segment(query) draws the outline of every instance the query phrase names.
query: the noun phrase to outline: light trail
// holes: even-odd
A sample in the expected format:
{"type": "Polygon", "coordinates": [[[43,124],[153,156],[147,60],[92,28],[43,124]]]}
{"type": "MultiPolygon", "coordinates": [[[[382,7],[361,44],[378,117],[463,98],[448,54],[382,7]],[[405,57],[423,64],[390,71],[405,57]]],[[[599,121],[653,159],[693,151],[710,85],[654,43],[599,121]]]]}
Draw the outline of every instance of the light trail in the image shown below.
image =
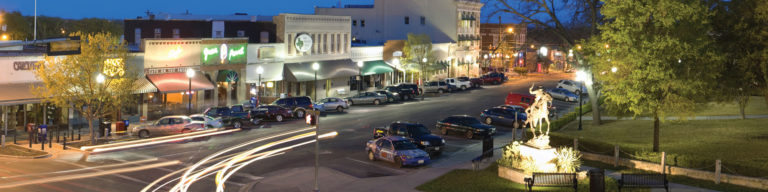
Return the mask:
{"type": "MultiPolygon", "coordinates": [[[[148,140],[135,140],[133,141],[129,141],[117,143],[106,144],[91,146],[84,146],[79,149],[84,150],[88,150],[96,148],[100,148],[113,146],[117,146],[126,144],[139,143],[145,142],[148,140]]],[[[189,135],[193,135],[205,133],[218,131],[218,129],[214,130],[210,130],[200,131],[188,133],[159,137],[148,139],[150,140],[154,140],[172,138],[184,136],[189,135]]]]}
{"type": "Polygon", "coordinates": [[[100,166],[88,167],[77,169],[68,170],[45,173],[32,174],[4,177],[0,177],[3,179],[8,179],[24,177],[29,177],[47,175],[51,175],[65,173],[75,172],[88,170],[99,169],[107,168],[124,166],[127,165],[138,164],[147,162],[156,161],[159,159],[157,158],[149,158],[151,159],[146,159],[132,162],[128,162],[124,163],[108,165],[100,166]]]}
{"type": "Polygon", "coordinates": [[[158,144],[170,142],[175,141],[192,139],[196,138],[216,135],[234,132],[240,130],[238,129],[231,129],[233,130],[228,130],[216,132],[195,135],[185,136],[187,137],[176,138],[161,140],[157,140],[150,142],[138,143],[134,144],[124,145],[108,148],[96,148],[92,149],[93,153],[112,151],[117,150],[129,148],[139,147],[158,144]]]}
{"type": "MultiPolygon", "coordinates": [[[[155,192],[159,189],[175,181],[181,179],[178,177],[171,180],[160,185],[151,192],[155,192]]],[[[171,174],[164,176],[164,177],[157,180],[155,181],[161,181],[168,177],[168,176],[176,174],[182,171],[187,169],[186,167],[185,169],[179,170],[171,174]]],[[[150,187],[155,184],[157,183],[155,182],[153,182],[143,189],[142,188],[142,192],[146,192],[148,189],[150,187]]],[[[215,172],[210,172],[200,178],[203,178],[209,176],[214,173],[217,173],[215,172]]],[[[278,153],[270,156],[271,157],[272,157],[284,154],[285,153],[278,153]]],[[[256,156],[260,156],[261,154],[259,155],[253,155],[256,156]]],[[[200,172],[199,170],[198,172],[194,172],[196,173],[200,172]]],[[[239,165],[243,163],[238,164],[239,165]]]]}
{"type": "Polygon", "coordinates": [[[155,168],[174,165],[181,164],[181,162],[177,160],[173,160],[175,161],[170,161],[153,164],[136,167],[132,167],[100,172],[88,173],[81,174],[75,175],[64,175],[55,177],[24,181],[9,183],[0,185],[0,188],[7,188],[18,187],[27,185],[54,182],[94,177],[99,176],[106,175],[123,173],[155,168]]]}

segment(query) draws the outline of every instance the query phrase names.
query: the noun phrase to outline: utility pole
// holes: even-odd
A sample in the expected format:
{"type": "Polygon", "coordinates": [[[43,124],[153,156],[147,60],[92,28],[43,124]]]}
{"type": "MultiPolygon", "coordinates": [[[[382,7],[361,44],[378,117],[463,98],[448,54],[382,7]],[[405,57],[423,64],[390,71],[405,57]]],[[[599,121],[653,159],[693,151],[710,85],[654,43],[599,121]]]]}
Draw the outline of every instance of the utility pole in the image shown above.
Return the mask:
{"type": "Polygon", "coordinates": [[[37,0],[35,0],[34,3],[34,35],[33,40],[36,40],[37,30],[37,8],[36,10],[37,4],[37,0]]]}

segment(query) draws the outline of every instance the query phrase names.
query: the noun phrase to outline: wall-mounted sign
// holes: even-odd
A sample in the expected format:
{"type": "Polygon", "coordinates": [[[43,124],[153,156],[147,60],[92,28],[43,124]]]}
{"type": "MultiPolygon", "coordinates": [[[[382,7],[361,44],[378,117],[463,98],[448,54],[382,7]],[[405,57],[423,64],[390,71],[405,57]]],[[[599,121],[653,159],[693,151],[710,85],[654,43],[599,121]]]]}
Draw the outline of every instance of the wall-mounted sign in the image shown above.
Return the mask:
{"type": "Polygon", "coordinates": [[[259,48],[258,49],[258,58],[261,59],[274,59],[276,56],[275,50],[276,51],[275,47],[261,47],[259,48]]]}
{"type": "MultiPolygon", "coordinates": [[[[184,73],[191,67],[167,67],[163,68],[148,68],[144,70],[146,75],[157,74],[176,73],[184,73]]],[[[194,70],[198,70],[200,69],[196,69],[194,70]]]]}
{"type": "Polygon", "coordinates": [[[296,38],[294,42],[294,45],[297,51],[301,52],[305,52],[310,51],[313,43],[313,39],[312,38],[309,34],[304,33],[300,33],[296,38]]]}
{"type": "Polygon", "coordinates": [[[75,36],[71,37],[67,37],[67,40],[50,42],[47,49],[47,55],[51,56],[62,55],[76,55],[81,53],[81,51],[80,36],[75,36]]]}
{"type": "Polygon", "coordinates": [[[13,69],[16,71],[32,70],[36,70],[39,65],[36,63],[39,61],[13,61],[13,69]]]}
{"type": "Polygon", "coordinates": [[[202,64],[205,65],[232,64],[245,64],[247,61],[246,52],[247,54],[247,44],[244,43],[240,44],[229,44],[207,45],[202,45],[202,64]]]}
{"type": "Polygon", "coordinates": [[[402,51],[394,51],[393,53],[393,57],[402,57],[403,53],[402,51]]]}

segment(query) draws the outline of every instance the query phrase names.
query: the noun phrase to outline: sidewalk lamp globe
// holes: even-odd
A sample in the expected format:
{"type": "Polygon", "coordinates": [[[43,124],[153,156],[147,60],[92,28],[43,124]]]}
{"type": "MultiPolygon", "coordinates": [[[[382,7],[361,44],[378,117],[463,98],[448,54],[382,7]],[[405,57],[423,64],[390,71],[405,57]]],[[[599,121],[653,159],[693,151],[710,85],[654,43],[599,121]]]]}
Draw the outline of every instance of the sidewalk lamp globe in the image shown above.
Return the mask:
{"type": "Polygon", "coordinates": [[[102,74],[98,74],[96,78],[97,83],[104,83],[105,81],[105,76],[102,74]]]}
{"type": "Polygon", "coordinates": [[[575,80],[578,81],[582,82],[587,79],[586,74],[584,71],[580,70],[576,72],[575,80]]]}
{"type": "Polygon", "coordinates": [[[188,68],[186,71],[186,76],[189,78],[193,78],[195,76],[195,72],[192,68],[188,68]]]}
{"type": "Polygon", "coordinates": [[[364,65],[363,61],[358,61],[357,64],[358,67],[363,67],[363,63],[364,65]]]}
{"type": "Polygon", "coordinates": [[[548,52],[548,48],[547,48],[544,46],[542,46],[539,50],[539,51],[541,55],[546,57],[548,52]]]}
{"type": "Polygon", "coordinates": [[[312,69],[316,71],[319,70],[320,66],[319,67],[319,63],[315,62],[314,64],[313,62],[312,69]]]}
{"type": "Polygon", "coordinates": [[[427,63],[425,62],[427,62],[427,58],[423,58],[422,61],[423,62],[427,63]]]}
{"type": "Polygon", "coordinates": [[[258,66],[256,70],[257,74],[263,74],[264,70],[262,67],[263,66],[258,66]]]}

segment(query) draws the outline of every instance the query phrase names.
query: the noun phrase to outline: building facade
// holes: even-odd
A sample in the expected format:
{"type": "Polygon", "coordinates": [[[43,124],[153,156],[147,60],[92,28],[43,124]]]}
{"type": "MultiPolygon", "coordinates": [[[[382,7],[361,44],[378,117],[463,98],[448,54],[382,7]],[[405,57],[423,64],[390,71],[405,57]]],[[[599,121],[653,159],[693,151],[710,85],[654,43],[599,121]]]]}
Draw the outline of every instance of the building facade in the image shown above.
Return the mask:
{"type": "Polygon", "coordinates": [[[482,37],[481,50],[483,65],[483,67],[491,70],[504,69],[511,67],[525,67],[524,54],[523,48],[526,46],[526,39],[527,27],[523,24],[506,24],[484,23],[481,26],[480,32],[482,37]]]}
{"type": "Polygon", "coordinates": [[[147,17],[138,17],[135,19],[124,19],[124,38],[129,44],[136,45],[141,45],[141,39],[150,38],[164,38],[168,39],[191,38],[238,38],[247,37],[249,43],[272,43],[276,42],[275,25],[271,21],[271,17],[259,16],[250,16],[246,14],[239,13],[234,15],[201,15],[179,14],[172,14],[162,13],[158,14],[148,13],[147,17]]]}

